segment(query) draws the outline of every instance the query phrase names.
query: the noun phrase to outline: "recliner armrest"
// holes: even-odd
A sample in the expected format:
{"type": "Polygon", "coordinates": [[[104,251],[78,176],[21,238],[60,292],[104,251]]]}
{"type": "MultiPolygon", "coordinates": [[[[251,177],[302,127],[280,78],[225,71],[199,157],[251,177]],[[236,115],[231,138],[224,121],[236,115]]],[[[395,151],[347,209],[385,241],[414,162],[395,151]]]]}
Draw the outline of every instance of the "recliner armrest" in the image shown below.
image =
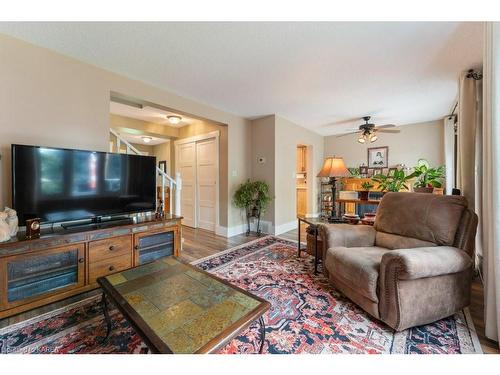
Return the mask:
{"type": "Polygon", "coordinates": [[[319,224],[319,234],[323,242],[323,262],[328,249],[332,247],[369,247],[374,246],[376,231],[372,226],[360,225],[338,224],[319,224]]]}
{"type": "Polygon", "coordinates": [[[401,280],[410,280],[443,275],[457,273],[465,270],[472,266],[472,261],[466,252],[454,247],[442,246],[436,247],[428,247],[393,250],[383,255],[381,262],[380,272],[384,273],[388,271],[397,272],[397,278],[401,280]]]}

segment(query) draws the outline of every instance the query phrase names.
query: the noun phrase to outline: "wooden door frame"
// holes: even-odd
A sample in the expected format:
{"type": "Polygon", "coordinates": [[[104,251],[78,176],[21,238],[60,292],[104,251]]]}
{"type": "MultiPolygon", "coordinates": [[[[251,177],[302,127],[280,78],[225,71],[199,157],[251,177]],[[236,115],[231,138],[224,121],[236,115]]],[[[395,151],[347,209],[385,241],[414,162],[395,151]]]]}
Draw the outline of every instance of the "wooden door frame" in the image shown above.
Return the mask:
{"type": "Polygon", "coordinates": [[[214,233],[215,233],[220,224],[219,219],[219,211],[220,203],[219,205],[220,173],[220,131],[216,130],[211,132],[181,139],[174,141],[175,149],[175,167],[176,173],[179,172],[178,159],[179,161],[179,146],[188,143],[195,143],[195,180],[194,193],[195,197],[194,212],[195,228],[198,228],[198,217],[199,213],[198,206],[199,202],[197,160],[196,142],[204,141],[211,139],[215,139],[216,149],[216,185],[215,189],[216,193],[215,204],[215,224],[214,233]]]}

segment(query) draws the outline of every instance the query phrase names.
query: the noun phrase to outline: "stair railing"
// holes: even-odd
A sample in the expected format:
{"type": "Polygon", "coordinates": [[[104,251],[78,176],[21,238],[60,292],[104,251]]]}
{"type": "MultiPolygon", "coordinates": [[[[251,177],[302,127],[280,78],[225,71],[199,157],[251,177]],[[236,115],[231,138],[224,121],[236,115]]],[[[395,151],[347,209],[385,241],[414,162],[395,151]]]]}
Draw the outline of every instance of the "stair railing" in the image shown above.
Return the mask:
{"type": "MultiPolygon", "coordinates": [[[[176,173],[175,179],[170,176],[156,165],[156,171],[161,178],[162,183],[161,186],[162,202],[165,203],[165,189],[168,184],[170,190],[169,211],[171,213],[173,212],[176,216],[180,216],[181,206],[180,204],[181,198],[182,180],[179,172],[176,173]],[[173,191],[175,195],[175,199],[172,199],[173,191]],[[175,208],[174,205],[174,200],[175,202],[175,208]]],[[[142,155],[142,153],[138,150],[126,140],[120,137],[119,133],[110,128],[110,133],[116,137],[116,144],[117,152],[120,152],[122,142],[126,147],[126,154],[133,154],[142,155]]]]}

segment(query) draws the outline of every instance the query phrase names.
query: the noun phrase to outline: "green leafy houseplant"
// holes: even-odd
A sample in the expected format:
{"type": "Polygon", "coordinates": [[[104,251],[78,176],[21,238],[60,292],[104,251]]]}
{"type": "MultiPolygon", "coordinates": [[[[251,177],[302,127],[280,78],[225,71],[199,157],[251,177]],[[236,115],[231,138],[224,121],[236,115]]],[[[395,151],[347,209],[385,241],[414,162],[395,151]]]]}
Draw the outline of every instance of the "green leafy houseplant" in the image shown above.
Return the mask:
{"type": "Polygon", "coordinates": [[[363,190],[364,191],[368,191],[374,187],[375,186],[371,183],[367,181],[366,181],[362,183],[361,186],[363,190]]]}
{"type": "Polygon", "coordinates": [[[360,168],[354,167],[349,167],[347,168],[351,176],[357,178],[361,177],[360,168]]]}
{"type": "Polygon", "coordinates": [[[361,186],[362,190],[358,192],[359,194],[359,199],[362,200],[368,200],[369,196],[369,190],[373,188],[374,186],[373,184],[367,181],[366,181],[361,184],[361,186]]]}
{"type": "Polygon", "coordinates": [[[397,192],[403,189],[408,189],[407,181],[415,177],[415,173],[407,175],[404,170],[396,170],[393,174],[388,176],[380,174],[376,175],[371,179],[379,184],[379,190],[383,192],[397,192]]]}
{"type": "Polygon", "coordinates": [[[258,219],[257,228],[257,232],[260,236],[260,217],[262,213],[264,213],[272,199],[269,192],[269,185],[263,181],[253,181],[247,180],[245,183],[241,184],[234,194],[233,201],[234,205],[239,208],[243,208],[246,210],[247,224],[247,236],[250,232],[250,218],[255,217],[258,219]]]}
{"type": "Polygon", "coordinates": [[[442,182],[445,176],[445,166],[439,166],[432,169],[426,159],[419,159],[415,168],[414,175],[418,178],[414,185],[414,191],[419,192],[425,192],[432,193],[433,189],[442,187],[442,182]]]}

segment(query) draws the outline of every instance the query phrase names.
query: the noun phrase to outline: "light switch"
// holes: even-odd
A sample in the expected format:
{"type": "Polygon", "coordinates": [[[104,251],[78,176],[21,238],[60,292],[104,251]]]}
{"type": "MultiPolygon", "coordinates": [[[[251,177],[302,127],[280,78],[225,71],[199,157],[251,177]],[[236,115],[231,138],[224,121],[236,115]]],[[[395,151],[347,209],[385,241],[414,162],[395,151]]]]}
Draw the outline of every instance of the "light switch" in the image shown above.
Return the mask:
{"type": "Polygon", "coordinates": [[[238,173],[237,175],[237,170],[232,170],[232,177],[237,177],[238,173]]]}

